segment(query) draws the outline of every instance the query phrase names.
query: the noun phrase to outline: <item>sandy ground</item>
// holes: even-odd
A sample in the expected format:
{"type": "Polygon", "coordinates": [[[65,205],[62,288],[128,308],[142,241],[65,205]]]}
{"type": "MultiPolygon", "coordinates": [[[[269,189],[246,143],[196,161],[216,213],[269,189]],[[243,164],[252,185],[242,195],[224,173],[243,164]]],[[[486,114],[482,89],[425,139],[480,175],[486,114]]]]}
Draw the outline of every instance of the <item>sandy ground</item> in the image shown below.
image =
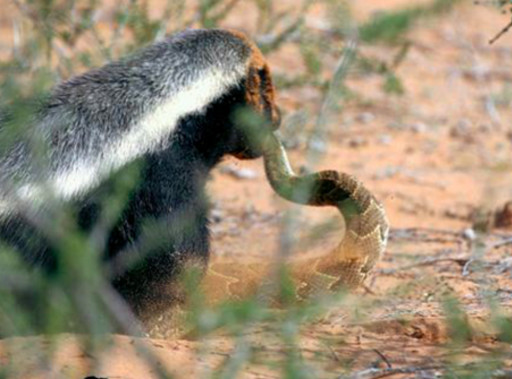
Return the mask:
{"type": "MultiPolygon", "coordinates": [[[[297,168],[303,165],[312,170],[327,168],[349,172],[359,177],[385,205],[392,228],[388,249],[367,288],[333,306],[326,315],[303,326],[300,333],[300,352],[312,371],[310,377],[338,377],[343,373],[365,372],[369,378],[399,368],[416,368],[417,372],[392,377],[434,377],[441,366],[453,363],[453,351],[457,352],[457,363],[476,361],[507,349],[487,322],[489,318],[488,294],[492,294],[505,314],[512,305],[511,246],[499,243],[511,235],[511,213],[500,218],[501,228],[492,224],[494,212],[512,197],[512,131],[510,127],[512,92],[512,32],[491,46],[487,42],[509,19],[492,9],[475,6],[468,1],[442,17],[422,21],[407,35],[411,48],[398,70],[406,91],[401,97],[387,95],[380,90],[381,78],[375,75],[351,75],[347,84],[358,92],[362,99],[344,106],[342,117],[331,120],[328,149],[314,165],[307,161],[304,146],[289,152],[297,168]],[[450,329],[446,326],[442,300],[451,294],[458,298],[473,329],[467,345],[455,346],[449,339],[450,329]],[[486,234],[474,233],[475,221],[487,228],[486,234]]],[[[45,338],[15,338],[0,346],[0,363],[19,362],[22,369],[16,377],[65,377],[80,378],[89,375],[112,378],[158,378],[158,372],[147,365],[141,357],[150,354],[178,377],[208,377],[212,370],[225,364],[235,350],[235,342],[219,333],[204,341],[152,340],[118,336],[110,339],[111,347],[100,357],[90,355],[77,342],[77,336],[63,335],[56,349],[55,362],[51,367],[36,368],[43,355],[24,355],[27,346],[42,346],[41,351],[51,350],[45,338]]],[[[213,242],[214,260],[228,257],[243,260],[269,260],[278,250],[283,217],[290,211],[297,215],[296,238],[337,213],[324,210],[297,208],[278,199],[265,180],[261,161],[245,162],[228,159],[215,172],[209,186],[214,205],[213,242]],[[242,171],[250,172],[247,178],[239,178],[242,171]]],[[[256,359],[245,365],[239,378],[270,378],[282,376],[269,362],[282,361],[288,350],[263,326],[247,332],[246,338],[252,345],[256,359]]],[[[315,114],[320,107],[319,94],[308,88],[279,91],[279,102],[287,115],[304,108],[315,114]]],[[[378,10],[402,6],[411,2],[368,0],[354,3],[355,15],[362,21],[378,10]]],[[[275,73],[298,71],[293,49],[285,48],[268,56],[275,73]]],[[[368,54],[391,60],[397,49],[384,46],[360,47],[368,54]]],[[[328,236],[306,250],[320,252],[336,242],[336,236],[328,236]]],[[[321,22],[325,15],[321,8],[315,8],[306,22],[321,22]]],[[[243,18],[227,21],[228,26],[241,26],[243,18]]],[[[303,244],[298,243],[293,253],[305,253],[303,244]]]]}

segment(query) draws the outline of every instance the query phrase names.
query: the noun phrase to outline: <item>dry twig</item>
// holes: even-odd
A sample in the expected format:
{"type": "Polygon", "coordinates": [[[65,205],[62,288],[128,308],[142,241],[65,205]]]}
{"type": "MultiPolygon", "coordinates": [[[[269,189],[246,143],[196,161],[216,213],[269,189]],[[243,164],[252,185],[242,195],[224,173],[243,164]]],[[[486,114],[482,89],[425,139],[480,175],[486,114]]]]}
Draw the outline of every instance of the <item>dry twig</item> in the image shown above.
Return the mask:
{"type": "Polygon", "coordinates": [[[347,377],[343,376],[339,377],[339,379],[375,379],[387,377],[400,374],[413,374],[422,372],[426,371],[439,370],[446,367],[442,365],[431,365],[429,366],[416,366],[400,368],[391,368],[379,369],[373,368],[360,371],[354,374],[347,377]]]}
{"type": "Polygon", "coordinates": [[[489,40],[489,44],[492,44],[497,40],[503,35],[509,31],[512,26],[512,19],[496,36],[489,40]]]}
{"type": "Polygon", "coordinates": [[[386,356],[377,349],[373,349],[374,352],[384,361],[387,366],[388,369],[391,369],[392,367],[391,363],[389,361],[386,356]]]}
{"type": "Polygon", "coordinates": [[[512,237],[505,239],[490,246],[491,249],[495,249],[508,245],[512,244],[512,237]]]}
{"type": "Polygon", "coordinates": [[[393,269],[389,269],[381,270],[380,273],[385,274],[393,274],[399,271],[408,270],[412,268],[422,267],[436,264],[442,262],[454,262],[464,267],[472,260],[468,258],[452,258],[446,257],[448,258],[429,258],[419,262],[406,265],[393,269]]]}

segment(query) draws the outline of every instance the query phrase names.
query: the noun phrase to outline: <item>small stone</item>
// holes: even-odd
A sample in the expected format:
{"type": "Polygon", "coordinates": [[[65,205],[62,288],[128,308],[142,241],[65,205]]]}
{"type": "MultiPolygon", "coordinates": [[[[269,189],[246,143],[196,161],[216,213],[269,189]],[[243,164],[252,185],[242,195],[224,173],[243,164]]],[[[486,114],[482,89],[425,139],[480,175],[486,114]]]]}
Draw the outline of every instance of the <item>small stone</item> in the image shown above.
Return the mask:
{"type": "Polygon", "coordinates": [[[479,128],[478,128],[480,132],[486,133],[494,131],[493,130],[493,128],[490,124],[486,123],[482,123],[484,124],[480,124],[479,128]]]}
{"type": "Polygon", "coordinates": [[[469,70],[468,75],[469,76],[475,80],[480,81],[485,80],[489,76],[490,68],[482,64],[476,64],[469,70]]]}
{"type": "Polygon", "coordinates": [[[359,136],[357,137],[351,138],[348,143],[350,147],[354,148],[362,146],[367,144],[367,140],[364,138],[359,136]]]}
{"type": "Polygon", "coordinates": [[[476,239],[476,233],[474,229],[470,228],[467,228],[462,231],[462,237],[468,240],[473,241],[476,239]]]}
{"type": "Polygon", "coordinates": [[[387,124],[387,128],[393,130],[403,130],[405,128],[403,123],[401,123],[397,121],[392,121],[387,124]]]}
{"type": "Polygon", "coordinates": [[[257,174],[254,170],[246,168],[240,168],[233,165],[228,165],[230,166],[225,166],[221,169],[221,173],[222,172],[238,179],[249,180],[255,179],[258,175],[257,174]]]}
{"type": "Polygon", "coordinates": [[[512,143],[512,131],[508,131],[506,134],[506,137],[509,141],[510,142],[512,143]]]}
{"type": "Polygon", "coordinates": [[[465,140],[466,142],[470,142],[474,141],[474,139],[471,120],[465,119],[461,119],[450,130],[450,136],[454,138],[459,138],[465,140]]]}
{"type": "Polygon", "coordinates": [[[509,201],[505,203],[505,204],[502,208],[497,210],[495,213],[494,218],[495,216],[494,222],[495,226],[501,228],[510,228],[512,225],[512,201],[509,201]]]}
{"type": "Polygon", "coordinates": [[[369,112],[362,112],[356,116],[356,121],[366,124],[371,122],[375,120],[375,116],[373,113],[369,112]]]}
{"type": "Polygon", "coordinates": [[[415,122],[417,123],[413,123],[410,127],[411,131],[415,132],[416,133],[421,134],[425,133],[428,129],[428,126],[424,123],[420,122],[415,122]]]}
{"type": "Polygon", "coordinates": [[[388,166],[384,168],[375,173],[374,178],[374,179],[379,180],[380,180],[392,177],[397,174],[399,168],[391,166],[388,166]]]}
{"type": "Polygon", "coordinates": [[[460,119],[452,129],[459,132],[466,133],[470,131],[472,127],[472,124],[470,120],[466,119],[460,119]]]}
{"type": "Polygon", "coordinates": [[[326,142],[319,138],[311,138],[308,144],[308,147],[314,151],[322,153],[325,153],[327,150],[327,146],[326,142]]]}
{"type": "Polygon", "coordinates": [[[224,214],[222,211],[222,210],[215,208],[216,209],[212,209],[210,213],[210,220],[214,223],[218,223],[222,221],[224,214]]]}
{"type": "Polygon", "coordinates": [[[443,212],[444,216],[449,218],[456,219],[460,218],[459,215],[459,213],[454,209],[451,208],[447,209],[443,212]]]}
{"type": "Polygon", "coordinates": [[[392,136],[391,136],[387,134],[384,134],[379,136],[378,141],[381,144],[386,145],[390,145],[392,142],[392,136]]]}
{"type": "Polygon", "coordinates": [[[350,115],[344,115],[342,118],[342,125],[347,126],[349,126],[353,124],[354,120],[354,118],[350,115]]]}

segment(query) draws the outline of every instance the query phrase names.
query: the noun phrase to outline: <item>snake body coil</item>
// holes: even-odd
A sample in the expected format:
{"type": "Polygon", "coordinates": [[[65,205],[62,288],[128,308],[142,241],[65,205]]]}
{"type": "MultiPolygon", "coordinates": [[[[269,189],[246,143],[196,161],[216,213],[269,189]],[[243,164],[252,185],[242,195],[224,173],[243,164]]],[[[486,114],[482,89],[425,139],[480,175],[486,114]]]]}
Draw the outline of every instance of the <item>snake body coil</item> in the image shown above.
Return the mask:
{"type": "MultiPolygon", "coordinates": [[[[327,254],[319,257],[290,262],[288,268],[295,286],[297,300],[303,300],[315,294],[360,286],[385,250],[389,228],[389,224],[383,207],[367,189],[354,177],[337,171],[324,171],[302,176],[295,175],[290,165],[286,153],[277,136],[272,134],[268,137],[264,151],[264,158],[266,175],[272,187],[281,197],[296,203],[315,206],[336,206],[346,221],[346,230],[343,238],[337,247],[327,254]]],[[[224,298],[239,298],[265,292],[265,285],[271,269],[270,264],[252,264],[244,265],[224,263],[214,263],[208,269],[202,284],[207,300],[212,301],[224,298]]]]}

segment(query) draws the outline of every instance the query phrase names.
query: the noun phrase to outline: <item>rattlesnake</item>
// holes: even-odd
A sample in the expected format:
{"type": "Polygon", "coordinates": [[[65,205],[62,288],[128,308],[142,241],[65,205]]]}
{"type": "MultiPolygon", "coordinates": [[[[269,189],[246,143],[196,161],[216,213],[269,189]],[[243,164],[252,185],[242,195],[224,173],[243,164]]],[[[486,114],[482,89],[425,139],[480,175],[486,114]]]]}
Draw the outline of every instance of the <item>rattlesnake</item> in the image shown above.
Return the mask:
{"type": "MultiPolygon", "coordinates": [[[[298,177],[291,168],[284,148],[275,134],[270,134],[266,140],[264,152],[264,159],[266,175],[273,189],[282,197],[293,202],[315,206],[336,206],[346,221],[346,232],[338,246],[328,254],[315,258],[291,261],[287,267],[295,287],[296,300],[304,300],[314,294],[359,286],[365,279],[385,249],[387,241],[389,226],[384,208],[361,182],[354,177],[337,171],[324,171],[298,177]]],[[[225,299],[238,299],[257,294],[266,296],[274,302],[280,303],[276,293],[269,293],[272,264],[267,263],[249,264],[238,264],[217,262],[210,265],[206,272],[201,285],[204,297],[210,304],[225,299]]]]}

